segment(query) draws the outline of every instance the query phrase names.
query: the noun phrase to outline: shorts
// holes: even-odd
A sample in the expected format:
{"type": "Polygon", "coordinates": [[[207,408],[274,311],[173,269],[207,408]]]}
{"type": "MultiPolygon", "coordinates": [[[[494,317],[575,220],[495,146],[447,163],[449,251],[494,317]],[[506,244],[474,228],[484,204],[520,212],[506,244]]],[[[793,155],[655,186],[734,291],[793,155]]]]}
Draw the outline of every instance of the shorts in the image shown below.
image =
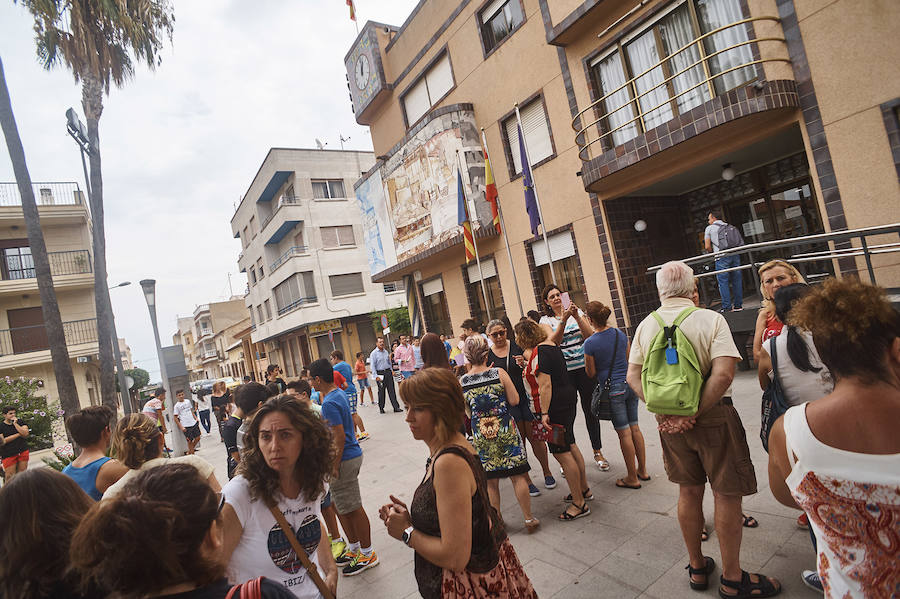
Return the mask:
{"type": "Polygon", "coordinates": [[[27,462],[29,459],[29,450],[25,450],[15,455],[2,458],[2,465],[4,469],[8,469],[15,466],[19,462],[27,462]]]}
{"type": "Polygon", "coordinates": [[[745,431],[739,416],[732,404],[731,398],[726,398],[704,413],[691,430],[678,434],[660,433],[665,468],[669,481],[681,485],[703,486],[708,480],[713,491],[723,495],[736,496],[747,496],[757,493],[757,483],[754,468],[751,461],[745,431]]]}
{"type": "Polygon", "coordinates": [[[406,379],[412,376],[415,372],[416,371],[400,371],[400,372],[402,379],[406,379]]]}
{"type": "Polygon", "coordinates": [[[565,430],[565,445],[555,445],[551,443],[547,443],[550,453],[555,454],[565,453],[571,451],[571,445],[576,444],[574,433],[574,424],[576,416],[576,403],[556,409],[556,405],[551,403],[549,414],[551,424],[555,424],[563,426],[565,430]]]}
{"type": "Polygon", "coordinates": [[[188,441],[192,441],[200,437],[201,433],[200,430],[199,423],[195,423],[195,424],[191,426],[186,428],[184,434],[188,441]]]}
{"type": "Polygon", "coordinates": [[[361,392],[363,389],[370,388],[370,382],[368,378],[365,378],[361,379],[357,379],[357,384],[361,392]]]}
{"type": "Polygon", "coordinates": [[[339,468],[338,477],[330,482],[330,491],[332,499],[338,514],[345,515],[359,508],[362,504],[358,477],[362,461],[362,455],[358,457],[342,461],[339,468]]]}
{"type": "Polygon", "coordinates": [[[357,413],[357,409],[358,397],[356,393],[348,394],[347,397],[350,410],[350,413],[353,414],[357,413]]]}
{"type": "Polygon", "coordinates": [[[325,493],[325,494],[320,504],[320,510],[324,510],[331,506],[333,502],[332,501],[330,490],[325,493]]]}
{"type": "Polygon", "coordinates": [[[638,424],[638,400],[637,396],[625,382],[611,386],[610,400],[612,417],[611,420],[615,430],[624,430],[630,427],[638,424]]]}

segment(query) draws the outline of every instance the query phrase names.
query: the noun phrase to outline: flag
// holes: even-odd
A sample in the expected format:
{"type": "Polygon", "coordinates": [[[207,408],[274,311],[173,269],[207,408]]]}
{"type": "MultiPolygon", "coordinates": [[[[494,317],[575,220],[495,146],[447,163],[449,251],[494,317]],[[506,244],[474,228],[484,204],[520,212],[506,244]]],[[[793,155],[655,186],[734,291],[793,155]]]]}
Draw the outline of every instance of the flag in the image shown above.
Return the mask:
{"type": "Polygon", "coordinates": [[[356,21],[355,5],[354,0],[346,0],[346,4],[347,4],[350,10],[350,16],[351,20],[356,21]]]}
{"type": "Polygon", "coordinates": [[[529,216],[532,234],[536,236],[538,233],[538,227],[540,220],[531,173],[526,153],[523,133],[520,124],[518,130],[520,154],[520,158],[522,167],[522,174],[525,196],[525,202],[526,210],[529,216]]]}
{"type": "Polygon", "coordinates": [[[491,207],[494,227],[498,234],[502,233],[498,206],[498,192],[487,153],[484,147],[483,152],[485,164],[485,198],[491,207]]]}
{"type": "Polygon", "coordinates": [[[475,256],[474,239],[468,212],[467,202],[465,194],[460,170],[458,168],[458,188],[457,192],[458,198],[458,224],[463,227],[463,233],[465,249],[466,263],[470,262],[475,256]]]}

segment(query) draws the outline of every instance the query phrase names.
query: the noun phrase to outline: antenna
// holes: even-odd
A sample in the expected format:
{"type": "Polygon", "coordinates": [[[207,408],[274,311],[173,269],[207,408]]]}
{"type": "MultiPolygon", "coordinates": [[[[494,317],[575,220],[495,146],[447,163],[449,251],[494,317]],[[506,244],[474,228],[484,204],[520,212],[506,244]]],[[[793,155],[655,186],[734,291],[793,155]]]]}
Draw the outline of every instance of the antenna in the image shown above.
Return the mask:
{"type": "Polygon", "coordinates": [[[339,137],[341,145],[341,148],[343,151],[344,147],[343,145],[345,141],[349,141],[351,139],[350,136],[349,136],[345,138],[341,135],[343,134],[339,134],[339,137]]]}
{"type": "Polygon", "coordinates": [[[323,143],[319,138],[315,138],[315,142],[319,150],[323,150],[327,144],[327,142],[323,143]]]}

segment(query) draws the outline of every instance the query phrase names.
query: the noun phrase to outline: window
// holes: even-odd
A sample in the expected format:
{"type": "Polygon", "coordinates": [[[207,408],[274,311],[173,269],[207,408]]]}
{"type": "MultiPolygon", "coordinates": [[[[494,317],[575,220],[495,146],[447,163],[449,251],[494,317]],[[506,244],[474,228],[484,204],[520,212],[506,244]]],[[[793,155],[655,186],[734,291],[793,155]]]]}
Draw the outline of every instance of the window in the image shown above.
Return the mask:
{"type": "Polygon", "coordinates": [[[405,286],[403,281],[396,281],[396,282],[383,283],[384,291],[386,293],[390,293],[397,292],[405,290],[405,286]]]}
{"type": "Polygon", "coordinates": [[[257,259],[257,264],[258,276],[260,280],[264,278],[264,269],[263,265],[262,258],[257,259]]]}
{"type": "Polygon", "coordinates": [[[353,229],[351,225],[345,225],[343,226],[329,226],[320,228],[323,248],[334,248],[339,247],[354,246],[355,242],[353,233],[353,229]]]}
{"type": "Polygon", "coordinates": [[[18,247],[6,248],[2,250],[3,260],[3,279],[16,280],[36,277],[31,250],[29,246],[18,247]]]}
{"type": "Polygon", "coordinates": [[[491,51],[514,32],[516,28],[524,22],[524,17],[520,0],[495,0],[479,14],[479,19],[481,28],[483,45],[486,53],[491,51]]]}
{"type": "Polygon", "coordinates": [[[257,283],[257,279],[255,270],[253,266],[250,266],[248,270],[251,283],[251,284],[255,284],[257,283]]]}
{"type": "Polygon", "coordinates": [[[454,86],[453,76],[448,53],[444,52],[426,71],[403,95],[402,99],[408,127],[412,125],[420,119],[429,109],[446,95],[454,86]]]}
{"type": "Polygon", "coordinates": [[[329,276],[329,280],[333,297],[335,297],[365,292],[362,277],[362,273],[351,273],[347,274],[333,275],[329,276]]]}
{"type": "Polygon", "coordinates": [[[269,321],[272,317],[271,307],[270,300],[267,298],[264,302],[265,312],[267,321],[268,319],[269,321]]]}
{"type": "Polygon", "coordinates": [[[278,315],[280,316],[299,307],[301,304],[313,302],[317,300],[313,277],[311,270],[293,275],[275,287],[273,290],[278,315]]]}
{"type": "MultiPolygon", "coordinates": [[[[583,308],[586,302],[585,292],[581,285],[578,275],[578,265],[575,253],[574,239],[570,230],[548,237],[553,268],[556,278],[556,284],[564,291],[568,291],[573,302],[583,308]]],[[[531,244],[534,259],[537,270],[538,294],[546,286],[554,281],[550,271],[549,259],[543,239],[531,244]]]]}
{"type": "Polygon", "coordinates": [[[241,239],[243,248],[245,248],[249,245],[250,239],[250,237],[248,233],[248,228],[249,227],[245,226],[241,235],[241,239]]]}
{"type": "MultiPolygon", "coordinates": [[[[538,97],[520,109],[523,130],[530,160],[533,166],[553,154],[553,149],[550,130],[543,104],[542,98],[538,97]]],[[[508,149],[513,161],[513,174],[517,175],[522,173],[521,156],[519,145],[518,126],[516,118],[512,116],[504,122],[508,149]]]]}
{"type": "Polygon", "coordinates": [[[421,289],[423,297],[422,307],[427,330],[439,334],[453,335],[453,330],[451,325],[448,307],[447,307],[441,278],[439,277],[421,283],[421,289]]]}
{"type": "Polygon", "coordinates": [[[480,272],[477,264],[467,265],[468,289],[469,296],[473,301],[473,317],[481,323],[486,325],[491,318],[502,318],[506,314],[495,263],[492,257],[481,261],[481,267],[480,272]],[[490,316],[485,309],[484,300],[484,295],[481,285],[481,272],[484,276],[485,290],[490,308],[490,316]]]}
{"type": "Polygon", "coordinates": [[[260,323],[264,322],[265,320],[263,317],[263,309],[262,305],[259,305],[255,308],[257,308],[258,319],[260,323]]]}
{"type": "Polygon", "coordinates": [[[249,223],[250,231],[253,238],[255,238],[257,234],[256,222],[255,221],[255,216],[251,216],[249,223]]]}
{"type": "Polygon", "coordinates": [[[325,181],[312,181],[313,195],[314,199],[342,199],[346,197],[344,189],[344,185],[342,180],[327,180],[325,181]]]}
{"type": "Polygon", "coordinates": [[[703,39],[702,45],[690,43],[705,34],[744,19],[738,0],[687,0],[664,13],[648,28],[626,37],[610,51],[591,62],[592,76],[603,100],[602,107],[606,122],[606,131],[611,131],[613,145],[619,145],[684,113],[718,95],[755,79],[755,67],[738,68],[753,59],[745,26],[738,26],[725,29],[703,39]],[[706,69],[711,76],[722,74],[709,82],[704,82],[706,69]],[[627,83],[633,76],[633,86],[627,83]]]}

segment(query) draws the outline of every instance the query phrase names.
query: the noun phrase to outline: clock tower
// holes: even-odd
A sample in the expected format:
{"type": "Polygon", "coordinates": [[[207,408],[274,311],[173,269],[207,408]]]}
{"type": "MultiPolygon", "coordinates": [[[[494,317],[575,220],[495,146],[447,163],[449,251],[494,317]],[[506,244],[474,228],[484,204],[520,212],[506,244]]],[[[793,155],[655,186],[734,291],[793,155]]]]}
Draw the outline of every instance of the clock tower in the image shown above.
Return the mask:
{"type": "Polygon", "coordinates": [[[368,21],[358,37],[352,49],[345,58],[345,62],[353,107],[357,122],[361,124],[367,124],[364,113],[372,106],[379,103],[386,97],[391,84],[386,83],[379,44],[380,30],[387,30],[389,36],[396,28],[368,21]]]}

